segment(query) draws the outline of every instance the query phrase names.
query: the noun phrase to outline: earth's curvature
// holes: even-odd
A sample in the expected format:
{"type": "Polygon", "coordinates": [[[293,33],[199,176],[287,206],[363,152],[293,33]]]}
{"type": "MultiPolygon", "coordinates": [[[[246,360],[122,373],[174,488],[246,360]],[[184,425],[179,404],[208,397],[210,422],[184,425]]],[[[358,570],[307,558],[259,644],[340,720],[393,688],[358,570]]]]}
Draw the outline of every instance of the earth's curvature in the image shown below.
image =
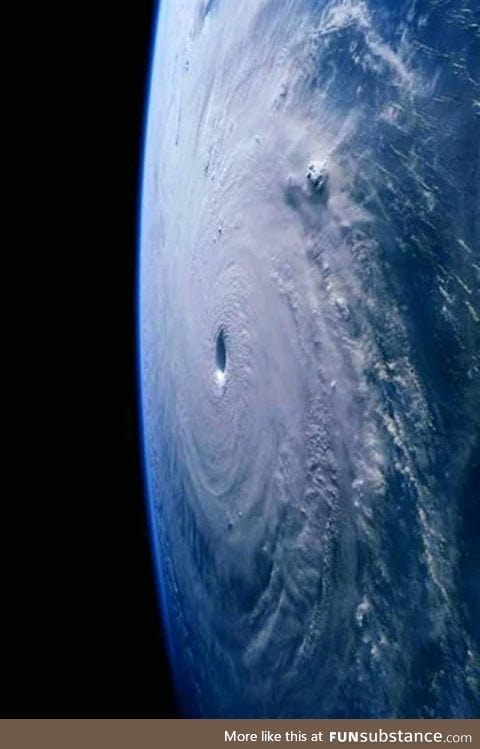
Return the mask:
{"type": "Polygon", "coordinates": [[[477,0],[167,0],[161,4],[155,43],[147,121],[141,213],[140,302],[140,363],[146,470],[157,567],[173,671],[182,712],[187,716],[350,717],[477,717],[480,713],[480,468],[480,7],[477,0]]]}

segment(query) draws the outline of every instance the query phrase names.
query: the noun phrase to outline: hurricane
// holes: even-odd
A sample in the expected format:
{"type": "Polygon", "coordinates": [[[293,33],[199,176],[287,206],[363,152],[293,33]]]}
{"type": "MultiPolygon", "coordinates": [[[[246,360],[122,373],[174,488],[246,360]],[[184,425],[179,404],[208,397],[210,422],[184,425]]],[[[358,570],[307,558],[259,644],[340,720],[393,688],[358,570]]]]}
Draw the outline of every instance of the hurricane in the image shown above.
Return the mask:
{"type": "Polygon", "coordinates": [[[475,0],[166,0],[158,7],[146,124],[142,187],[139,276],[139,350],[145,461],[154,556],[173,675],[182,714],[197,717],[479,717],[480,711],[480,8],[475,0]]]}

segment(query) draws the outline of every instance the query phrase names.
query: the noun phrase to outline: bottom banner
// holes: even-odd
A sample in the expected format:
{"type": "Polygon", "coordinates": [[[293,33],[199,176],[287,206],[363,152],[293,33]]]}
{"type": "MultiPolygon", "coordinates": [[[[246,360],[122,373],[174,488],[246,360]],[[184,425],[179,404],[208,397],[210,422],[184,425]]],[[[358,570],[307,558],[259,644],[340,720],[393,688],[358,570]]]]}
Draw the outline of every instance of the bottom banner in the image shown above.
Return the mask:
{"type": "Polygon", "coordinates": [[[0,747],[7,749],[61,749],[111,749],[227,749],[231,747],[291,747],[297,745],[305,747],[333,746],[368,747],[403,745],[418,747],[445,745],[465,745],[480,749],[480,720],[267,720],[221,720],[101,719],[24,719],[0,720],[0,747]]]}

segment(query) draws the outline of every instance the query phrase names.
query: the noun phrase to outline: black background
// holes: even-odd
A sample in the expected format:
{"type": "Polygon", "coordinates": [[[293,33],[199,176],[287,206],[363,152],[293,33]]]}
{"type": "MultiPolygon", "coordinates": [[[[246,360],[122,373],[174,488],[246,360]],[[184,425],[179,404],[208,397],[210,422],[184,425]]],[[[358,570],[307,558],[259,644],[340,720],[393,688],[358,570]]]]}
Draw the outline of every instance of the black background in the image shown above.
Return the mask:
{"type": "MultiPolygon", "coordinates": [[[[44,38],[27,86],[29,115],[26,125],[36,161],[20,179],[21,210],[16,232],[15,275],[7,276],[16,298],[6,321],[14,342],[8,357],[13,386],[4,391],[5,406],[13,407],[12,427],[4,431],[9,446],[4,452],[4,476],[2,538],[0,713],[8,717],[176,717],[176,713],[155,589],[145,505],[138,422],[135,311],[138,185],[151,43],[156,3],[138,0],[124,10],[104,4],[102,15],[85,7],[85,18],[55,19],[56,48],[51,52],[44,38]]],[[[32,22],[32,36],[41,36],[32,22]]]]}

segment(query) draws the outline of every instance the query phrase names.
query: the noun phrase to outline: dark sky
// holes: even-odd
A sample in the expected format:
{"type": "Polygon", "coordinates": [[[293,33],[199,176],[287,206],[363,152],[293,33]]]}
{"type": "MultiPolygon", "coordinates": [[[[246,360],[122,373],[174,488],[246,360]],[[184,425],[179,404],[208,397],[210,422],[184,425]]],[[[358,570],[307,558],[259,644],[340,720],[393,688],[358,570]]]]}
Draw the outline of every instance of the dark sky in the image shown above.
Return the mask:
{"type": "Polygon", "coordinates": [[[1,712],[2,716],[143,716],[166,717],[176,715],[155,592],[144,503],[138,432],[135,320],[135,293],[138,181],[146,86],[155,3],[139,0],[123,11],[116,5],[75,20],[61,45],[67,56],[53,55],[42,78],[41,103],[32,109],[39,124],[53,98],[59,110],[45,129],[50,142],[40,180],[35,177],[35,219],[29,210],[23,217],[22,237],[30,230],[36,241],[23,241],[33,251],[25,256],[17,294],[32,301],[18,348],[23,361],[15,376],[23,397],[9,436],[13,481],[5,495],[6,521],[2,523],[1,712]],[[48,178],[55,189],[45,187],[48,178]]]}

